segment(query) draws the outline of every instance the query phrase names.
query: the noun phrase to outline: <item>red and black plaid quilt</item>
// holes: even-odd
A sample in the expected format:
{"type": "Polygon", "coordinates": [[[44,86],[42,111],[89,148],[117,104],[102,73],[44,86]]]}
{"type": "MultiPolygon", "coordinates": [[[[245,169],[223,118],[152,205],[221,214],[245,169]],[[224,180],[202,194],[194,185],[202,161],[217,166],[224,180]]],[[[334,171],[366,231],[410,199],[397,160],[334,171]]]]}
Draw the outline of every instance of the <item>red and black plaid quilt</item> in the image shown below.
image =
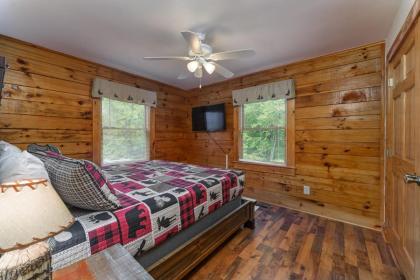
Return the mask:
{"type": "Polygon", "coordinates": [[[71,228],[49,240],[52,251],[52,263],[54,270],[71,264],[118,243],[123,244],[132,255],[140,254],[149,249],[160,244],[226,203],[240,196],[244,186],[244,175],[242,171],[203,167],[181,163],[153,160],[109,165],[102,168],[109,183],[123,208],[112,211],[93,212],[77,217],[76,222],[71,228]]]}

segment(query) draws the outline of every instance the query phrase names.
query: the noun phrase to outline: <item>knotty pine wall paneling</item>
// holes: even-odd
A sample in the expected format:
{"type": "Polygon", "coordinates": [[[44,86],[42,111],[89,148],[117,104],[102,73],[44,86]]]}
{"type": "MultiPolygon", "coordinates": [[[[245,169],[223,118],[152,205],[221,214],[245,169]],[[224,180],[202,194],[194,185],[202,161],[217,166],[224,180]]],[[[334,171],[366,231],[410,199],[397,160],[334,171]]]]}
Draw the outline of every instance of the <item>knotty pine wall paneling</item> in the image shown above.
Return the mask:
{"type": "Polygon", "coordinates": [[[64,154],[75,158],[92,159],[93,148],[92,143],[93,133],[92,129],[93,101],[90,96],[92,81],[96,76],[157,92],[158,104],[155,113],[155,141],[152,145],[153,158],[181,161],[186,160],[183,151],[184,137],[188,127],[186,117],[190,109],[186,101],[186,92],[176,88],[154,81],[56,52],[26,43],[0,35],[0,56],[5,56],[9,67],[6,74],[0,109],[0,139],[13,143],[22,148],[26,148],[28,143],[48,143],[59,146],[64,154]]]}
{"type": "MultiPolygon", "coordinates": [[[[245,195],[271,203],[279,204],[320,215],[374,228],[378,228],[381,224],[382,190],[381,182],[382,134],[382,95],[384,48],[384,43],[376,43],[255,73],[191,91],[190,104],[194,106],[221,103],[226,103],[227,131],[212,133],[212,137],[226,150],[233,151],[233,119],[232,90],[285,79],[294,79],[296,84],[295,117],[295,175],[288,176],[271,172],[269,167],[265,173],[260,170],[247,169],[245,195]],[[303,185],[311,186],[311,196],[303,195],[303,185]]],[[[187,160],[192,163],[223,167],[225,163],[225,157],[223,153],[205,133],[193,133],[190,127],[187,136],[190,149],[187,160]]],[[[230,153],[230,166],[235,167],[232,153],[230,153]]]]}
{"type": "Polygon", "coordinates": [[[93,124],[92,119],[94,102],[90,96],[92,80],[96,76],[158,92],[158,106],[155,111],[155,140],[152,144],[153,158],[224,167],[225,155],[207,133],[196,133],[191,131],[191,107],[210,104],[226,103],[227,131],[211,133],[212,138],[229,153],[232,168],[233,132],[233,108],[231,98],[232,90],[278,80],[293,78],[296,83],[297,97],[295,101],[295,176],[271,172],[270,168],[246,171],[246,195],[260,200],[370,227],[380,225],[382,198],[381,176],[382,142],[382,94],[384,47],[383,43],[373,44],[275,68],[187,92],[164,84],[6,37],[0,35],[0,56],[6,57],[9,68],[6,74],[0,109],[0,138],[24,148],[30,143],[48,143],[58,145],[65,155],[78,158],[92,159],[93,124]],[[303,196],[303,185],[311,186],[311,196],[303,196]]]}

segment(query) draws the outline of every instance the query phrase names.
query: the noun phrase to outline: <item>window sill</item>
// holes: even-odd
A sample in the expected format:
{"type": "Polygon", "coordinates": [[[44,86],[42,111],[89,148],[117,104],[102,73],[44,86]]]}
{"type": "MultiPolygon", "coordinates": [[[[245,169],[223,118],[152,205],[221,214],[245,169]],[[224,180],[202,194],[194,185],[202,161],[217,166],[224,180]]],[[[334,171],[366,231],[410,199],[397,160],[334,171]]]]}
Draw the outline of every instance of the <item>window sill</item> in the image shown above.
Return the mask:
{"type": "Polygon", "coordinates": [[[267,173],[272,173],[284,175],[294,176],[296,168],[294,167],[268,163],[255,162],[247,161],[243,161],[239,160],[241,161],[233,161],[233,167],[239,169],[246,171],[251,171],[267,173]]]}
{"type": "Polygon", "coordinates": [[[237,163],[253,164],[267,166],[278,167],[282,167],[287,168],[287,165],[279,163],[269,162],[265,162],[249,160],[239,159],[239,160],[235,162],[239,162],[237,163]]]}
{"type": "Polygon", "coordinates": [[[125,160],[118,160],[107,162],[102,162],[101,167],[115,164],[128,164],[143,161],[148,161],[151,159],[129,159],[125,160]]]}

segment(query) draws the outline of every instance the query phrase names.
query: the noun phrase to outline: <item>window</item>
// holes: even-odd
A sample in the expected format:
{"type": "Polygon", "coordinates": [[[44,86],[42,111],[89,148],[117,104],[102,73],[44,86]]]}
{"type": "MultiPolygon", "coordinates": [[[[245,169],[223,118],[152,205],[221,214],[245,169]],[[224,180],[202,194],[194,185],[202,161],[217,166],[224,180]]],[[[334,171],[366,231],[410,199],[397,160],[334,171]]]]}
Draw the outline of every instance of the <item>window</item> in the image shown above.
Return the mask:
{"type": "Polygon", "coordinates": [[[240,113],[240,125],[239,156],[239,161],[244,161],[260,163],[266,163],[278,165],[286,165],[287,159],[287,101],[284,99],[279,99],[262,102],[245,104],[241,106],[240,113]]]}
{"type": "Polygon", "coordinates": [[[109,163],[119,161],[144,160],[149,158],[149,107],[133,103],[123,102],[102,97],[102,163],[109,163]]]}

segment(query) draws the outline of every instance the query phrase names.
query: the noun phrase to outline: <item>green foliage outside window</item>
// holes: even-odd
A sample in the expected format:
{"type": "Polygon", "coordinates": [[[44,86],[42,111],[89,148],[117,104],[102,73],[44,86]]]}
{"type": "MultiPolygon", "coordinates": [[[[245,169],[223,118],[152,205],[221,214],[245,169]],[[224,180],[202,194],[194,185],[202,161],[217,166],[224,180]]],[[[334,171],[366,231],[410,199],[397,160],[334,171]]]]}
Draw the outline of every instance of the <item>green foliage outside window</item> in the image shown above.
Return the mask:
{"type": "Polygon", "coordinates": [[[103,98],[102,101],[102,159],[104,163],[108,163],[117,161],[140,160],[148,158],[148,152],[147,117],[146,118],[147,111],[146,107],[142,105],[103,98]]]}
{"type": "Polygon", "coordinates": [[[254,161],[279,164],[285,164],[286,160],[286,125],[287,119],[286,104],[286,100],[282,99],[278,100],[274,100],[257,103],[244,104],[242,108],[242,144],[242,153],[241,160],[254,161]]]}

